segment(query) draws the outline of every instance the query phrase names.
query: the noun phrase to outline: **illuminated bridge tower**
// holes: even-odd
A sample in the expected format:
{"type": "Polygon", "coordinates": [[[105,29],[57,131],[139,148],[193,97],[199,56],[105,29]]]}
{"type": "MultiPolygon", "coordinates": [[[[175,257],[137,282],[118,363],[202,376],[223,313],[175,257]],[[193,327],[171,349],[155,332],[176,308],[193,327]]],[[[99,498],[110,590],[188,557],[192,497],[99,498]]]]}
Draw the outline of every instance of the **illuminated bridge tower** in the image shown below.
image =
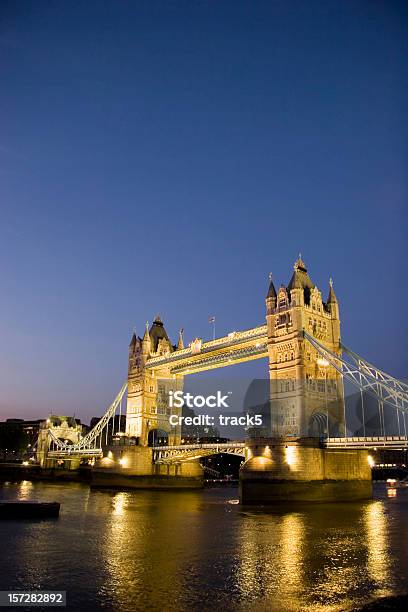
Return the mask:
{"type": "Polygon", "coordinates": [[[294,266],[294,271],[288,286],[281,286],[277,292],[271,280],[266,300],[267,340],[269,359],[272,437],[247,440],[247,459],[240,469],[240,501],[246,504],[265,504],[280,501],[345,501],[372,498],[371,471],[366,450],[350,450],[341,452],[321,446],[319,437],[342,435],[344,431],[344,393],[341,375],[324,360],[319,357],[316,351],[304,337],[304,330],[338,356],[340,352],[340,330],[339,307],[331,282],[327,301],[323,302],[321,293],[312,281],[300,256],[294,266]]]}
{"type": "Polygon", "coordinates": [[[331,279],[327,301],[323,302],[321,293],[311,279],[304,263],[300,256],[294,265],[294,271],[288,286],[281,286],[277,292],[271,279],[266,301],[266,311],[271,399],[271,427],[273,436],[293,436],[306,437],[310,436],[343,435],[344,429],[344,393],[341,375],[318,355],[317,351],[303,338],[303,329],[335,353],[340,354],[340,328],[339,307],[331,279]]]}
{"type": "MultiPolygon", "coordinates": [[[[138,439],[138,443],[143,446],[150,446],[160,443],[176,444],[180,443],[181,431],[179,426],[172,427],[169,422],[170,410],[168,405],[169,389],[178,390],[183,388],[183,376],[170,374],[170,370],[161,367],[159,377],[154,369],[146,367],[147,362],[151,357],[167,356],[176,350],[181,350],[183,346],[182,331],[177,345],[172,345],[169,339],[161,319],[158,315],[149,329],[147,324],[143,338],[138,337],[134,333],[129,346],[128,379],[128,390],[126,424],[126,431],[127,435],[138,439]]],[[[177,414],[177,409],[171,408],[171,414],[177,414]]]]}

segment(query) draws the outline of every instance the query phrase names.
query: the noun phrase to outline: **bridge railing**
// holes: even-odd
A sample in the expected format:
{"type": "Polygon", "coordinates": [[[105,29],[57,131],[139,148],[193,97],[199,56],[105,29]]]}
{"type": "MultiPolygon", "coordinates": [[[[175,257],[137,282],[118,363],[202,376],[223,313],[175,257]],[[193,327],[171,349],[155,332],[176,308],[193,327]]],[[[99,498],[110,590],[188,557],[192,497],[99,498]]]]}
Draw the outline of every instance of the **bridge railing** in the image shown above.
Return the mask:
{"type": "Polygon", "coordinates": [[[328,438],[324,441],[324,445],[329,448],[370,448],[374,449],[378,448],[401,449],[408,448],[408,438],[404,436],[371,436],[363,437],[350,437],[328,438]]]}
{"type": "Polygon", "coordinates": [[[169,362],[175,361],[194,356],[201,355],[205,355],[215,350],[240,344],[253,340],[260,339],[267,339],[267,326],[264,325],[242,331],[232,332],[226,336],[202,343],[199,353],[195,353],[190,346],[184,349],[178,350],[163,356],[152,357],[146,362],[146,367],[151,369],[169,362]]]}
{"type": "Polygon", "coordinates": [[[245,440],[241,442],[230,442],[208,443],[197,443],[174,445],[158,445],[152,446],[153,450],[181,450],[198,449],[205,448],[203,449],[230,448],[238,448],[245,447],[246,443],[245,440]]]}
{"type": "Polygon", "coordinates": [[[50,458],[63,458],[79,456],[80,457],[98,457],[96,458],[102,457],[103,453],[101,448],[94,448],[90,449],[80,449],[56,450],[52,451],[52,450],[48,451],[47,456],[50,458]]]}

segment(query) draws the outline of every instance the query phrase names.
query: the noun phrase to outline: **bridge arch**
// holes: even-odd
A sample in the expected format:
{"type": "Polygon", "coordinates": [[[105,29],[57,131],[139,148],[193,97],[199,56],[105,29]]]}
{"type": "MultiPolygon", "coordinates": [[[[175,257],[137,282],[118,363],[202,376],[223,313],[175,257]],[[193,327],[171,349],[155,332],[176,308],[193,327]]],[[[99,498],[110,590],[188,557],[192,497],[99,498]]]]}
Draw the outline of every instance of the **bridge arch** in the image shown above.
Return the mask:
{"type": "Polygon", "coordinates": [[[158,445],[163,446],[168,446],[168,438],[169,434],[163,429],[158,428],[154,428],[149,431],[148,436],[148,446],[151,447],[158,445]]]}
{"type": "Polygon", "coordinates": [[[313,437],[324,437],[327,433],[327,415],[320,412],[315,412],[311,417],[309,421],[308,430],[309,435],[313,437]]]}
{"type": "Polygon", "coordinates": [[[155,463],[171,464],[211,457],[220,454],[240,455],[244,460],[246,458],[245,445],[245,441],[238,441],[236,442],[212,443],[201,443],[181,445],[172,445],[165,447],[158,445],[153,448],[153,459],[155,463]]]}

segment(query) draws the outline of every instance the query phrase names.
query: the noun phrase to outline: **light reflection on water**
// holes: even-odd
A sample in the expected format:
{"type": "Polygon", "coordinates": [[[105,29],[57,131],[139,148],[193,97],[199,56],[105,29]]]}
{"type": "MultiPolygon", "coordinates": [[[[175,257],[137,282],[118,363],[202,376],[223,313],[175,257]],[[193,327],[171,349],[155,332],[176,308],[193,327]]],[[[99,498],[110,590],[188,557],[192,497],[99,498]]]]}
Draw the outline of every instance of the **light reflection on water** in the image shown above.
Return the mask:
{"type": "Polygon", "coordinates": [[[376,500],[364,503],[304,505],[300,507],[248,508],[236,504],[237,492],[231,488],[185,492],[127,492],[91,491],[85,486],[25,482],[0,488],[0,497],[61,501],[60,520],[32,522],[0,522],[0,540],[4,551],[0,559],[0,589],[62,589],[67,591],[69,607],[79,609],[150,610],[208,610],[217,607],[221,610],[322,611],[346,610],[379,596],[404,593],[408,572],[408,546],[406,524],[408,517],[408,491],[398,490],[396,497],[388,498],[384,487],[378,489],[376,500]]]}
{"type": "Polygon", "coordinates": [[[22,500],[26,500],[30,499],[31,493],[33,487],[33,483],[30,481],[23,480],[20,484],[19,488],[19,492],[18,494],[20,499],[22,500]]]}
{"type": "Polygon", "coordinates": [[[381,501],[374,501],[366,507],[364,514],[364,519],[367,536],[367,567],[372,583],[376,585],[378,594],[384,596],[392,593],[389,587],[390,579],[390,575],[391,551],[389,551],[388,528],[388,524],[385,506],[381,501]]]}

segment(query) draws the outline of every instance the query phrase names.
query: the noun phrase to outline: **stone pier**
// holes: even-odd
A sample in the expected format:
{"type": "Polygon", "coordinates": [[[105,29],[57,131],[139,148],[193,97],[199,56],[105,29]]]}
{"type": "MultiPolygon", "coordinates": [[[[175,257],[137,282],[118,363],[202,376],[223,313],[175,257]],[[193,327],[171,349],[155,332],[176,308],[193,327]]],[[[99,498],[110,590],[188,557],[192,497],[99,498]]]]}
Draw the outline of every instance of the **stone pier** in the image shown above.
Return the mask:
{"type": "Polygon", "coordinates": [[[152,448],[143,446],[110,446],[105,451],[105,457],[99,461],[93,470],[91,486],[96,487],[138,489],[194,489],[203,487],[203,470],[198,460],[194,461],[181,462],[177,464],[165,465],[153,463],[152,448]]]}
{"type": "Polygon", "coordinates": [[[338,450],[321,448],[317,438],[264,438],[248,441],[247,459],[240,470],[240,501],[244,504],[270,504],[278,502],[303,501],[323,502],[360,500],[372,498],[371,470],[368,460],[368,450],[338,450]]]}

